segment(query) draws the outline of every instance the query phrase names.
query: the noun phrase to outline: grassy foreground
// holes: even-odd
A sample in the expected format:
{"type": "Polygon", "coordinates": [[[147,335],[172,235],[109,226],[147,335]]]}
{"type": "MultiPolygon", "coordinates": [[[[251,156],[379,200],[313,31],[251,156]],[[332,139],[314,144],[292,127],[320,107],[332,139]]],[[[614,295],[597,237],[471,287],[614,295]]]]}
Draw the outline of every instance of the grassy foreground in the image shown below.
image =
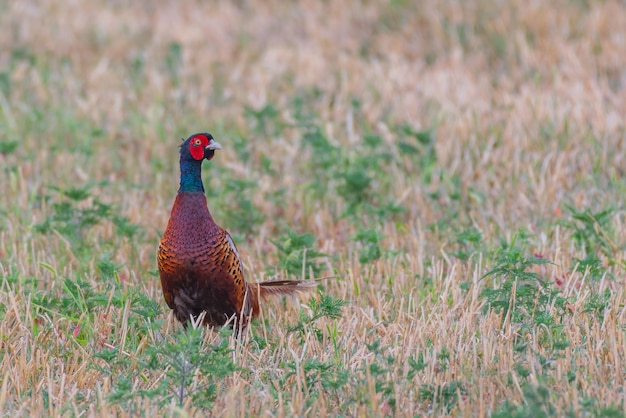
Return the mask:
{"type": "Polygon", "coordinates": [[[624,197],[626,190],[626,7],[620,1],[361,1],[208,1],[202,2],[0,1],[0,411],[6,416],[325,416],[546,416],[620,417],[625,415],[626,346],[624,197]],[[181,330],[164,303],[156,270],[156,249],[178,186],[178,138],[199,131],[210,131],[225,148],[203,169],[209,204],[215,219],[235,236],[250,280],[334,276],[303,300],[277,299],[239,342],[227,330],[181,330]]]}

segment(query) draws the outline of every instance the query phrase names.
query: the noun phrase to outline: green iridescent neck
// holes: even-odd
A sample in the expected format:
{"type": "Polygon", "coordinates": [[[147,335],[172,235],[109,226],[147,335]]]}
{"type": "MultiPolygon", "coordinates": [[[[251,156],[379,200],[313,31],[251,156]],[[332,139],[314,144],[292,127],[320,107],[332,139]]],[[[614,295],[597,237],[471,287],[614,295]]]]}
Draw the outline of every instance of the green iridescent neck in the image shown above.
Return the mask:
{"type": "Polygon", "coordinates": [[[204,192],[204,189],[201,176],[201,171],[202,161],[189,161],[191,160],[181,158],[180,165],[180,183],[179,192],[204,192]]]}

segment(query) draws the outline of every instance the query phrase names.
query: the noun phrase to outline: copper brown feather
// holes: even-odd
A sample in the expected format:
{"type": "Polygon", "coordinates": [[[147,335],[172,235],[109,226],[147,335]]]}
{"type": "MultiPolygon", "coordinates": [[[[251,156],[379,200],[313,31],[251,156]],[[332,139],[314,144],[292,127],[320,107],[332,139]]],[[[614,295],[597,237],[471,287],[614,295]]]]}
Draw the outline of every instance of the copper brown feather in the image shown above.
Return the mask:
{"type": "Polygon", "coordinates": [[[204,324],[218,327],[233,319],[243,328],[260,313],[259,302],[270,295],[291,294],[314,287],[316,283],[304,281],[273,281],[257,283],[246,283],[238,251],[229,233],[215,223],[209,211],[200,174],[202,161],[212,159],[216,150],[222,148],[209,133],[193,134],[181,145],[180,156],[181,177],[179,190],[174,202],[169,221],[158,250],[158,265],[164,297],[178,320],[186,326],[188,320],[197,318],[204,312],[204,324]]]}

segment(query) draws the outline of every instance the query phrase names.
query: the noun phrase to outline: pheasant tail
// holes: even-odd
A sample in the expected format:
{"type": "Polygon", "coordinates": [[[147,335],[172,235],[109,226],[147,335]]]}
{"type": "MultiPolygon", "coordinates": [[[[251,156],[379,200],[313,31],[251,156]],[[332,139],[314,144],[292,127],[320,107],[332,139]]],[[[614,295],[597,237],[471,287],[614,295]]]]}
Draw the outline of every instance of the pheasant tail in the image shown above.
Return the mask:
{"type": "Polygon", "coordinates": [[[258,314],[259,308],[259,300],[265,300],[270,297],[276,295],[291,295],[296,293],[305,292],[317,286],[318,283],[314,281],[288,280],[282,280],[278,281],[269,281],[257,283],[248,283],[249,292],[252,309],[255,315],[258,314]]]}

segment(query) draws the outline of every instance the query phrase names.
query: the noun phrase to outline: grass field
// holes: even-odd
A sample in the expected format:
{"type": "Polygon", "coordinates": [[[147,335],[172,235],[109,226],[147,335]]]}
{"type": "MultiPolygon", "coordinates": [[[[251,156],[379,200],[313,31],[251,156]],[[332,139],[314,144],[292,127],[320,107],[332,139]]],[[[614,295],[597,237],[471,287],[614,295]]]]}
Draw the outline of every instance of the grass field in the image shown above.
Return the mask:
{"type": "Polygon", "coordinates": [[[622,417],[625,413],[626,347],[626,227],[626,4],[622,1],[566,0],[542,1],[257,1],[22,1],[0,0],[0,410],[3,416],[367,416],[622,417]],[[227,330],[181,330],[163,300],[156,265],[156,250],[178,186],[178,147],[180,138],[199,131],[210,131],[224,147],[203,171],[211,214],[235,237],[250,281],[331,276],[306,298],[273,300],[240,341],[227,330]]]}

